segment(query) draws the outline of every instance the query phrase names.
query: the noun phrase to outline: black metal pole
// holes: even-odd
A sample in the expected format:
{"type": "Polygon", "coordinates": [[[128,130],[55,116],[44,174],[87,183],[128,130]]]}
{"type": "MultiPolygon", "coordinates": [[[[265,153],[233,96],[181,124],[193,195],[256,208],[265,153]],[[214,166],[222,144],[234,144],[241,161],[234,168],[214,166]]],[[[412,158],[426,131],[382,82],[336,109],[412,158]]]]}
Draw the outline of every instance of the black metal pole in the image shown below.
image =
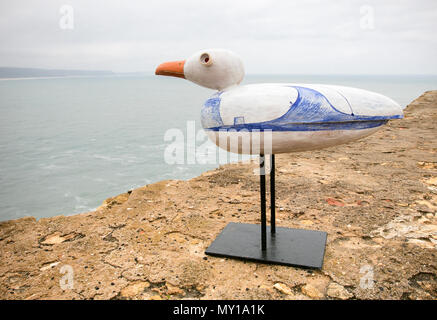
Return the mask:
{"type": "Polygon", "coordinates": [[[271,233],[274,234],[276,233],[275,212],[275,155],[271,153],[271,161],[270,182],[270,193],[271,197],[270,201],[271,207],[271,219],[270,223],[271,227],[271,233]]]}
{"type": "Polygon", "coordinates": [[[261,243],[262,251],[266,251],[266,197],[265,176],[265,156],[262,154],[260,154],[260,185],[261,207],[261,243]]]}

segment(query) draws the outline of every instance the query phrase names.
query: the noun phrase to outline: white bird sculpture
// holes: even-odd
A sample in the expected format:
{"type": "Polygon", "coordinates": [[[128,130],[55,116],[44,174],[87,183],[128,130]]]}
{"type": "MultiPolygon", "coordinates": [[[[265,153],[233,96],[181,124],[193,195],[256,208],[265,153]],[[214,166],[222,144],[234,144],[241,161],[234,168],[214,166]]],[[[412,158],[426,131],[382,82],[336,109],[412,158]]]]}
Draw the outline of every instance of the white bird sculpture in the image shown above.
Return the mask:
{"type": "Polygon", "coordinates": [[[360,89],[341,86],[318,84],[273,83],[263,84],[239,85],[244,78],[244,69],[242,61],[236,54],[224,49],[208,49],[197,52],[185,61],[166,62],[157,67],[155,74],[184,78],[207,88],[219,90],[205,102],[201,111],[201,122],[210,139],[220,147],[231,152],[243,154],[259,154],[261,158],[260,166],[261,206],[261,227],[260,232],[256,225],[229,223],[207,250],[207,254],[220,256],[233,257],[272,263],[317,268],[322,268],[327,234],[319,231],[283,228],[275,228],[275,203],[274,154],[320,149],[350,142],[372,134],[390,120],[403,118],[402,108],[396,102],[380,94],[360,89]],[[271,170],[270,174],[271,194],[271,216],[270,237],[267,237],[266,215],[264,154],[271,154],[271,170]],[[261,246],[258,240],[261,233],[261,246]]]}
{"type": "Polygon", "coordinates": [[[211,140],[219,146],[231,152],[240,153],[272,154],[319,149],[349,142],[372,134],[391,119],[403,118],[402,108],[396,102],[380,94],[361,89],[339,86],[315,84],[274,83],[245,85],[239,86],[244,76],[244,68],[241,59],[231,51],[220,49],[206,49],[198,52],[185,61],[179,61],[163,63],[156,70],[157,75],[174,76],[184,78],[205,87],[219,91],[204,103],[201,113],[202,125],[211,140]],[[271,150],[264,150],[261,142],[260,149],[243,146],[244,140],[252,145],[256,136],[250,134],[255,131],[261,132],[261,141],[263,132],[271,133],[271,150]],[[228,144],[228,138],[242,137],[238,143],[228,144]]]}

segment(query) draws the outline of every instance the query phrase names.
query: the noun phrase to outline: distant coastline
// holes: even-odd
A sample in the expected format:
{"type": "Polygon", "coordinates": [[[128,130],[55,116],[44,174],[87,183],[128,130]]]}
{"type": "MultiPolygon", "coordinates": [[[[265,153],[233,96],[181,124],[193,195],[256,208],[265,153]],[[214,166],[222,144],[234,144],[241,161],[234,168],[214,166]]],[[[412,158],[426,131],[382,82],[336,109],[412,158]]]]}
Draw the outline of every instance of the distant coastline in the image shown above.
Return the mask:
{"type": "Polygon", "coordinates": [[[73,70],[53,69],[31,68],[5,67],[0,67],[0,80],[10,80],[33,79],[39,79],[67,77],[99,76],[103,76],[114,75],[114,72],[105,70],[73,70]]]}
{"type": "Polygon", "coordinates": [[[116,74],[111,74],[109,75],[86,75],[66,76],[52,76],[38,77],[34,77],[6,78],[1,78],[0,76],[0,81],[9,81],[28,80],[38,80],[51,79],[78,78],[87,78],[98,77],[113,76],[116,74]]]}

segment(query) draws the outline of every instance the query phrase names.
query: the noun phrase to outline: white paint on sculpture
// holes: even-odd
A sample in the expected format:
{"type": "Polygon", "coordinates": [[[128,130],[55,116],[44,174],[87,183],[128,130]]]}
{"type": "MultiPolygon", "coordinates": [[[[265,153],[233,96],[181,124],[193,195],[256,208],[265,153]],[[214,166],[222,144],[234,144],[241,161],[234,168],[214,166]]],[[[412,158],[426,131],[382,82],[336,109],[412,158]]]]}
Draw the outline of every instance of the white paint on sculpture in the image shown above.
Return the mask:
{"type": "Polygon", "coordinates": [[[296,100],[298,93],[294,88],[281,85],[277,86],[261,84],[257,85],[252,85],[238,86],[223,92],[220,96],[220,114],[224,125],[233,125],[236,117],[242,117],[246,123],[252,123],[273,120],[281,116],[286,113],[290,106],[290,102],[296,100]]]}
{"type": "Polygon", "coordinates": [[[185,61],[179,61],[161,64],[156,70],[156,74],[174,76],[185,78],[202,86],[218,90],[218,92],[205,102],[201,112],[202,124],[210,139],[220,147],[231,152],[252,154],[261,153],[281,153],[319,149],[350,142],[372,134],[391,119],[398,119],[403,117],[402,109],[396,102],[380,94],[361,89],[323,84],[305,84],[283,83],[257,84],[239,86],[244,76],[244,68],[241,59],[232,52],[221,49],[201,50],[185,61]],[[253,147],[254,142],[271,141],[267,149],[253,147]],[[262,137],[268,133],[269,139],[262,137]],[[230,139],[233,143],[229,144],[230,139]]]}

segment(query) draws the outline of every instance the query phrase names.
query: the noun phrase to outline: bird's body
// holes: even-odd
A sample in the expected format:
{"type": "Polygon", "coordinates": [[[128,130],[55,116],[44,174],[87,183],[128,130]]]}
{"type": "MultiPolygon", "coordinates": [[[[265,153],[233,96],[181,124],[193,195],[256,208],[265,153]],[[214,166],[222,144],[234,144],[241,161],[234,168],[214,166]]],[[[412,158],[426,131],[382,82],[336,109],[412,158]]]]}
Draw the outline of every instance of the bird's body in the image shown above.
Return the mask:
{"type": "Polygon", "coordinates": [[[390,119],[402,118],[402,108],[392,100],[382,95],[364,90],[341,86],[302,84],[273,83],[238,86],[217,93],[205,102],[201,112],[202,127],[207,131],[209,137],[219,146],[229,151],[239,153],[255,153],[251,148],[245,148],[243,144],[253,145],[254,139],[262,139],[266,132],[270,133],[272,138],[271,150],[256,150],[256,153],[281,153],[318,149],[348,142],[364,137],[376,131],[390,119]]]}
{"type": "Polygon", "coordinates": [[[156,70],[156,74],[185,78],[204,87],[218,90],[218,92],[205,102],[201,112],[202,125],[211,140],[220,147],[231,152],[249,154],[272,154],[319,149],[349,142],[372,134],[389,120],[403,117],[402,109],[396,102],[380,94],[360,89],[340,86],[316,84],[293,84],[283,83],[239,85],[245,75],[241,59],[230,51],[219,49],[208,49],[196,53],[185,61],[178,61],[161,64],[156,70]]]}

